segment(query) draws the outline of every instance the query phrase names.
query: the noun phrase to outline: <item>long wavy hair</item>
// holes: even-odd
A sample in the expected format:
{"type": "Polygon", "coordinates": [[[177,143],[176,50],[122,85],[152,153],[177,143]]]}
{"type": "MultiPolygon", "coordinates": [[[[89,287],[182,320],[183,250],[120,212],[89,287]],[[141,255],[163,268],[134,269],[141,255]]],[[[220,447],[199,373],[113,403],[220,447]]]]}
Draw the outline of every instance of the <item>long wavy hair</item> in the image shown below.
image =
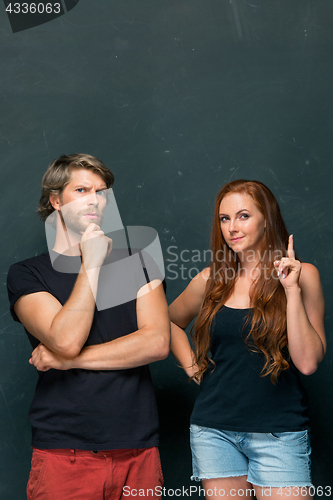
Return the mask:
{"type": "Polygon", "coordinates": [[[224,185],[218,194],[216,199],[211,241],[212,258],[210,266],[210,276],[207,281],[205,295],[202,306],[192,329],[192,335],[196,350],[196,362],[199,368],[195,376],[200,378],[212,362],[209,356],[211,341],[210,333],[212,322],[217,313],[226,302],[233,292],[240,269],[240,263],[236,254],[227,245],[222,234],[219,215],[220,203],[225,196],[231,193],[244,193],[250,195],[255,205],[264,216],[266,223],[266,228],[262,239],[260,251],[260,259],[257,265],[258,277],[254,280],[250,290],[250,299],[251,307],[247,320],[252,325],[246,340],[249,349],[263,353],[265,362],[260,376],[270,376],[272,383],[276,382],[278,375],[289,367],[289,357],[286,326],[286,297],[283,287],[280,283],[273,262],[287,255],[288,235],[277,201],[271,191],[262,183],[258,181],[237,180],[224,185]]]}

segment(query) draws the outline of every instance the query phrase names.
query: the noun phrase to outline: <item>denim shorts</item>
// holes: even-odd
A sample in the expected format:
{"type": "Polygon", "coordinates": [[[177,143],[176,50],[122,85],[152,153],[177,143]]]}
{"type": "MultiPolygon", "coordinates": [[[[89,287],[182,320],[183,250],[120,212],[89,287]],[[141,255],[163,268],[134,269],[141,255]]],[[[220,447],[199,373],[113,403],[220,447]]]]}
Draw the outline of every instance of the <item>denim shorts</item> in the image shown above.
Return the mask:
{"type": "Polygon", "coordinates": [[[308,430],[292,432],[266,433],[254,433],[231,431],[223,431],[191,424],[190,434],[193,468],[192,480],[233,477],[246,475],[249,483],[264,487],[311,486],[311,448],[308,430]]]}

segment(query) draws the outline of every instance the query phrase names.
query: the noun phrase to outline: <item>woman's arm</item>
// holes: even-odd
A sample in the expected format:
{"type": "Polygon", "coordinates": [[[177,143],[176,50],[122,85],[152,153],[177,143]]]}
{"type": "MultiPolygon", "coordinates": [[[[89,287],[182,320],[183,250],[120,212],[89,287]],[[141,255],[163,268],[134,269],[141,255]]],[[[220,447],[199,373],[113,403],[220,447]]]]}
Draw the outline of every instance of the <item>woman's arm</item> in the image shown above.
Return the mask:
{"type": "Polygon", "coordinates": [[[288,257],[281,260],[276,266],[280,273],[280,282],[284,287],[287,299],[287,330],[289,351],[293,362],[299,371],[305,375],[309,375],[313,373],[317,370],[319,363],[323,360],[326,349],[326,343],[324,325],[324,315],[325,309],[323,293],[321,285],[319,273],[315,266],[297,261],[294,256],[293,243],[293,239],[290,235],[288,247],[288,257]]]}
{"type": "Polygon", "coordinates": [[[170,305],[169,310],[171,322],[171,342],[170,349],[177,361],[183,368],[189,377],[193,376],[198,370],[195,360],[195,355],[191,347],[187,336],[184,330],[199,312],[204,297],[206,284],[210,274],[209,267],[197,275],[190,283],[181,295],[170,305]]]}
{"type": "Polygon", "coordinates": [[[176,359],[178,363],[184,370],[189,377],[191,377],[198,371],[198,367],[195,363],[195,356],[193,351],[191,347],[187,336],[185,331],[172,322],[171,323],[171,340],[170,349],[172,353],[176,359]]]}

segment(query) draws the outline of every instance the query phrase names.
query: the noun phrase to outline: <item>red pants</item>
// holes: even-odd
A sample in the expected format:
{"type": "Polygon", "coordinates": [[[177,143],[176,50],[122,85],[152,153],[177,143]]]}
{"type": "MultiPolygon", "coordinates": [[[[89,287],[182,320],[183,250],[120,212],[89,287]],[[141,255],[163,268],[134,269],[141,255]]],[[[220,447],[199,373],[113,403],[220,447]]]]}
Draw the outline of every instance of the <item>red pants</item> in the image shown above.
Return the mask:
{"type": "Polygon", "coordinates": [[[120,500],[139,498],[160,499],[163,485],[163,479],[158,448],[102,451],[97,452],[78,450],[47,450],[33,449],[31,470],[27,487],[27,500],[120,500]]]}

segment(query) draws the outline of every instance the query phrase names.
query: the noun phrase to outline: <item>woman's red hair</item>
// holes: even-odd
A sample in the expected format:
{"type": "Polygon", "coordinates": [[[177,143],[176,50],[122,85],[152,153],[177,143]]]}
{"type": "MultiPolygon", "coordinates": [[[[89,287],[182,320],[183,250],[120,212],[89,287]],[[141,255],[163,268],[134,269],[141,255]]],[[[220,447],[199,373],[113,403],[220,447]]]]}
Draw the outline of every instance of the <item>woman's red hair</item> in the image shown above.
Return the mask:
{"type": "Polygon", "coordinates": [[[259,276],[253,283],[250,290],[251,309],[248,318],[251,323],[251,329],[246,341],[252,340],[251,348],[254,344],[256,350],[262,352],[265,358],[265,362],[262,372],[262,376],[270,375],[271,380],[274,384],[280,372],[289,367],[289,358],[286,326],[286,298],[284,290],[277,277],[273,262],[285,256],[288,243],[288,233],[281,214],[277,201],[271,191],[262,183],[258,181],[237,180],[229,183],[222,187],[216,198],[214,217],[211,239],[212,260],[210,266],[210,277],[207,282],[204,300],[200,311],[193,327],[193,338],[196,348],[196,361],[200,370],[195,375],[200,377],[207,369],[211,361],[209,357],[211,324],[217,313],[232,294],[240,267],[236,254],[227,246],[221,231],[219,213],[220,203],[226,195],[234,193],[244,193],[250,195],[253,201],[264,217],[266,222],[266,227],[262,242],[260,254],[260,260],[257,266],[259,276]]]}

